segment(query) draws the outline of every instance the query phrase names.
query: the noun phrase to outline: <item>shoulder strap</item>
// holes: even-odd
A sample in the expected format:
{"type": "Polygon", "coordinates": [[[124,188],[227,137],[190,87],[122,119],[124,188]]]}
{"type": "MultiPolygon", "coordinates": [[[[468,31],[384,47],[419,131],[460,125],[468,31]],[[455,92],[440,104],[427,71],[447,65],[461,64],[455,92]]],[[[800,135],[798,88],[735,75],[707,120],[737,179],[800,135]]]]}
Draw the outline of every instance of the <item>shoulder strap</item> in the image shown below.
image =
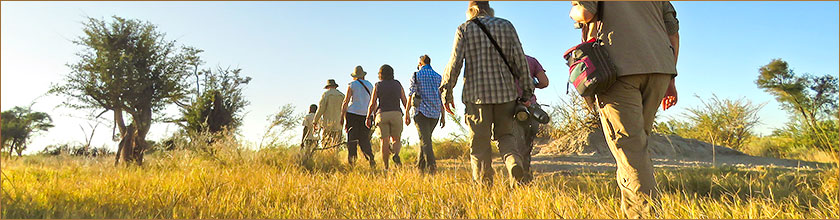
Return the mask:
{"type": "Polygon", "coordinates": [[[487,29],[486,28],[483,23],[480,22],[477,17],[470,20],[470,21],[478,25],[483,32],[484,32],[500,55],[503,60],[507,66],[510,72],[513,75],[513,79],[516,80],[517,78],[516,73],[515,75],[514,70],[512,67],[509,63],[502,50],[498,44],[487,29]]]}
{"type": "Polygon", "coordinates": [[[366,86],[361,80],[355,80],[360,83],[367,92],[370,96],[371,94],[370,90],[366,87],[366,86]]]}
{"type": "Polygon", "coordinates": [[[596,38],[600,37],[603,25],[602,19],[603,17],[603,6],[604,2],[603,1],[599,1],[595,4],[597,4],[596,8],[597,8],[596,16],[596,20],[598,27],[598,31],[596,35],[596,38]]]}

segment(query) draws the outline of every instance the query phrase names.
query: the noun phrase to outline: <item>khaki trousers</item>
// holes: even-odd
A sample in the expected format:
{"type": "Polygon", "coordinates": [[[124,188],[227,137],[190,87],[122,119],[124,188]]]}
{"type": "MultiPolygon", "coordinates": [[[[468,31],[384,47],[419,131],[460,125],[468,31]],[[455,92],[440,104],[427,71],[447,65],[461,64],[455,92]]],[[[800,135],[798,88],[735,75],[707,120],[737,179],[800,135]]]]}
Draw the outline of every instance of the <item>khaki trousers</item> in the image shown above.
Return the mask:
{"type": "Polygon", "coordinates": [[[498,140],[498,148],[504,162],[509,175],[510,184],[514,184],[521,180],[524,170],[520,161],[521,160],[512,131],[514,124],[513,112],[515,104],[514,102],[509,102],[498,104],[466,104],[466,109],[465,120],[470,128],[471,144],[470,155],[473,178],[480,183],[491,184],[494,173],[492,169],[491,141],[491,137],[495,136],[498,140]]]}
{"type": "Polygon", "coordinates": [[[596,96],[598,104],[602,128],[617,165],[617,179],[621,194],[621,208],[627,218],[652,218],[651,202],[658,204],[658,197],[652,164],[648,150],[648,138],[651,131],[654,118],[672,76],[665,74],[642,74],[619,77],[615,83],[605,92],[596,96]]]}

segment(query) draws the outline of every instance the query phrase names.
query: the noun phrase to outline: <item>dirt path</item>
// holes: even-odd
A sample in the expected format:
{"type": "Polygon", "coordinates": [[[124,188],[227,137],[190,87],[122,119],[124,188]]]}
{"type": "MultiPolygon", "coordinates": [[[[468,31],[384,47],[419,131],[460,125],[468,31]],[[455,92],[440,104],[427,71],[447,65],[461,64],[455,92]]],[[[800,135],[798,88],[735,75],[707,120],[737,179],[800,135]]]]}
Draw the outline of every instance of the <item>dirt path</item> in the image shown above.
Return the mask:
{"type": "MultiPolygon", "coordinates": [[[[593,155],[558,155],[538,154],[533,157],[532,165],[535,172],[548,174],[563,171],[615,171],[615,161],[611,156],[593,155]]],[[[748,155],[722,155],[716,157],[714,163],[716,167],[730,166],[750,168],[755,167],[771,167],[795,169],[799,168],[806,169],[812,169],[832,166],[832,164],[821,163],[782,159],[750,156],[748,155]]],[[[663,158],[653,158],[654,166],[658,168],[702,167],[712,167],[712,158],[685,158],[679,159],[663,158]]]]}

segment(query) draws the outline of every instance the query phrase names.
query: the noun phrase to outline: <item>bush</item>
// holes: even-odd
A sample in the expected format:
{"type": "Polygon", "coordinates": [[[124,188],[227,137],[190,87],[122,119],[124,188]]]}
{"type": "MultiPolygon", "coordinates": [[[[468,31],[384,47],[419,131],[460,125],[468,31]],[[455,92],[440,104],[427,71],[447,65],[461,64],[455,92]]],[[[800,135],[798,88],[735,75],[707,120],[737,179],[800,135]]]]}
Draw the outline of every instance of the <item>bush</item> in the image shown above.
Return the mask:
{"type": "Polygon", "coordinates": [[[114,152],[104,146],[98,147],[87,147],[83,145],[79,144],[72,144],[67,143],[59,145],[49,145],[42,150],[39,154],[44,155],[58,156],[59,155],[82,156],[86,156],[95,157],[112,155],[114,152]]]}
{"type": "Polygon", "coordinates": [[[433,146],[436,159],[461,159],[465,158],[469,156],[469,143],[464,141],[448,140],[437,140],[433,142],[433,146]]]}

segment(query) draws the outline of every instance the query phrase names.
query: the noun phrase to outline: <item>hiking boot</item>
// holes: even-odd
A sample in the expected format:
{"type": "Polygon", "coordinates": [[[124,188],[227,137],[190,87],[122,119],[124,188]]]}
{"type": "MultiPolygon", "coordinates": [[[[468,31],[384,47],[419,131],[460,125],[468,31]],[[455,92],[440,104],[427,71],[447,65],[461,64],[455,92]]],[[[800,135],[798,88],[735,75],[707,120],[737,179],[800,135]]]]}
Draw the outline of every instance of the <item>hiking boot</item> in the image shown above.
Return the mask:
{"type": "Polygon", "coordinates": [[[392,158],[394,162],[395,165],[401,165],[401,161],[399,155],[394,155],[392,158]]]}

